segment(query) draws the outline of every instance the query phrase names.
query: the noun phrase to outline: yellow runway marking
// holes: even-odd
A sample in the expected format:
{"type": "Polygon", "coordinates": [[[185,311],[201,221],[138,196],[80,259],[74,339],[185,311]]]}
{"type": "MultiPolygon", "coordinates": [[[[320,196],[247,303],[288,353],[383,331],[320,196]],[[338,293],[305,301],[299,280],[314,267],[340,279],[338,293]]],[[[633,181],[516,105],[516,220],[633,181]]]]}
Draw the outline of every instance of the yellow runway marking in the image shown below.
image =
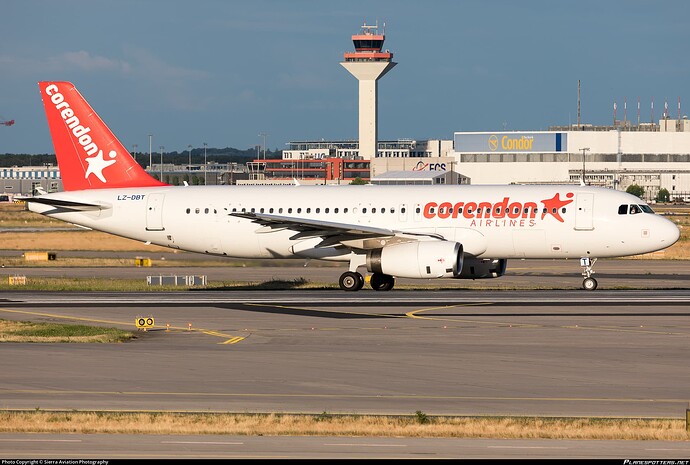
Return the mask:
{"type": "Polygon", "coordinates": [[[539,327],[540,325],[517,323],[496,322],[476,320],[469,320],[454,318],[429,317],[416,315],[417,313],[443,309],[474,306],[488,305],[492,305],[492,302],[481,302],[475,303],[460,304],[448,306],[434,307],[412,311],[405,314],[407,317],[415,319],[422,319],[438,321],[448,321],[458,323],[465,323],[482,324],[498,326],[534,327],[539,327]]]}
{"type": "MultiPolygon", "coordinates": [[[[58,319],[80,321],[96,323],[107,324],[130,326],[136,326],[136,323],[108,320],[53,314],[37,312],[15,310],[3,308],[0,308],[0,312],[3,312],[45,317],[58,319]]],[[[246,336],[236,336],[202,328],[195,328],[170,326],[166,329],[175,330],[181,332],[199,332],[213,336],[228,339],[224,344],[230,343],[231,344],[237,343],[246,338],[246,336]]]]}

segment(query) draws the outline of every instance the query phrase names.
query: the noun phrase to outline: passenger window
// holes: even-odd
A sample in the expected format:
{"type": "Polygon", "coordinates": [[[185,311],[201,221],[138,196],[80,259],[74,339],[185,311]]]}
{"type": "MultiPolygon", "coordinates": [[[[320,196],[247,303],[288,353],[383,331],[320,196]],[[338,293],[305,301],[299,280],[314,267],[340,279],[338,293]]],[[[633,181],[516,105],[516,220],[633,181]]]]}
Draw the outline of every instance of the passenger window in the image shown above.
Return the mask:
{"type": "Polygon", "coordinates": [[[420,207],[416,207],[416,213],[420,213],[421,211],[420,207]]]}
{"type": "Polygon", "coordinates": [[[348,213],[348,208],[347,207],[343,209],[344,214],[345,213],[348,213]]]}
{"type": "Polygon", "coordinates": [[[566,209],[564,206],[561,211],[562,213],[566,213],[566,209]]]}
{"type": "Polygon", "coordinates": [[[367,209],[366,208],[362,208],[362,212],[364,215],[367,211],[367,209]]]}
{"type": "Polygon", "coordinates": [[[402,207],[401,209],[401,213],[403,213],[403,215],[406,211],[405,207],[402,207]]]}
{"type": "Polygon", "coordinates": [[[188,215],[191,211],[191,209],[189,208],[188,209],[187,207],[186,212],[188,215]]]}
{"type": "Polygon", "coordinates": [[[618,209],[618,214],[621,215],[627,214],[628,210],[628,205],[620,205],[618,209]]]}
{"type": "Polygon", "coordinates": [[[309,207],[306,209],[306,213],[310,213],[311,212],[311,208],[309,207]]]}
{"type": "Polygon", "coordinates": [[[269,210],[269,213],[273,213],[274,211],[273,207],[272,209],[271,207],[269,210]]]}
{"type": "Polygon", "coordinates": [[[283,213],[283,209],[281,206],[278,211],[278,213],[282,214],[283,213]]]}
{"type": "Polygon", "coordinates": [[[302,210],[300,206],[298,209],[297,207],[297,213],[301,213],[301,209],[302,210]]]}
{"type": "Polygon", "coordinates": [[[200,208],[196,208],[195,211],[196,214],[199,214],[200,212],[200,208]]]}
{"type": "Polygon", "coordinates": [[[292,212],[292,207],[289,207],[288,209],[288,213],[291,214],[292,212]]]}
{"type": "Polygon", "coordinates": [[[329,208],[327,208],[329,207],[325,208],[325,213],[328,214],[329,212],[329,208]]]}
{"type": "Polygon", "coordinates": [[[336,207],[335,209],[334,207],[334,213],[336,213],[336,215],[339,211],[340,210],[336,207]]]}
{"type": "Polygon", "coordinates": [[[320,208],[316,208],[315,211],[315,213],[320,213],[320,208]]]}
{"type": "Polygon", "coordinates": [[[205,214],[208,214],[209,212],[209,208],[205,208],[205,214]]]}

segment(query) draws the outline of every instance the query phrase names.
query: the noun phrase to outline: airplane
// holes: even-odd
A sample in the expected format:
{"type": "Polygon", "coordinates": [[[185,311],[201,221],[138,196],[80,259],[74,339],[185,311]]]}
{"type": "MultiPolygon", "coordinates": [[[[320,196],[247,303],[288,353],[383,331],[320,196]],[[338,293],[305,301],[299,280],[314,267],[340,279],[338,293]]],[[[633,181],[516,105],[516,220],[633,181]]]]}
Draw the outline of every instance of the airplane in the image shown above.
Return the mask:
{"type": "Polygon", "coordinates": [[[51,81],[38,83],[63,182],[63,191],[25,198],[31,211],[77,225],[150,244],[204,254],[241,258],[291,258],[327,260],[348,263],[348,269],[339,277],[339,287],[345,291],[359,291],[367,282],[375,291],[390,291],[398,278],[441,278],[474,279],[497,278],[506,273],[508,259],[581,259],[584,290],[595,290],[598,285],[593,268],[596,259],[637,255],[665,249],[679,240],[680,232],[674,223],[653,212],[652,208],[636,196],[607,188],[582,185],[445,185],[424,186],[368,185],[282,185],[270,186],[230,185],[170,186],[151,176],[134,160],[71,82],[51,81]],[[360,268],[372,274],[366,280],[360,268]]]}

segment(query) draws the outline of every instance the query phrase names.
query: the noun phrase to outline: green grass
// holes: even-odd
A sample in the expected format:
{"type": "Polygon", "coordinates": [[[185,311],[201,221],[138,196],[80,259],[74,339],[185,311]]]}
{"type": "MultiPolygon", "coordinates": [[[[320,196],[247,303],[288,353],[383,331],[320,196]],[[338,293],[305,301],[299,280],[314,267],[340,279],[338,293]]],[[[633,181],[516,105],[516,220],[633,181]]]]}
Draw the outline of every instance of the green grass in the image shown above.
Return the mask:
{"type": "Polygon", "coordinates": [[[42,323],[23,321],[0,320],[0,342],[87,342],[110,343],[124,342],[134,337],[134,333],[114,328],[102,327],[74,324],[42,323]]]}

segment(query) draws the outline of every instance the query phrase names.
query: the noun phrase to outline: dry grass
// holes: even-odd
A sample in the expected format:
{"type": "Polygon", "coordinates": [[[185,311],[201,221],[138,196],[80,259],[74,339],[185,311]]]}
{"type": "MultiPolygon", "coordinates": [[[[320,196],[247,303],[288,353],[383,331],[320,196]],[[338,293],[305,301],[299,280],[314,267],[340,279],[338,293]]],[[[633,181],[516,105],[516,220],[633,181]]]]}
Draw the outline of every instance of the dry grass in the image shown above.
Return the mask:
{"type": "Polygon", "coordinates": [[[613,419],[579,418],[493,417],[433,417],[419,413],[410,416],[342,415],[242,414],[220,413],[129,413],[99,412],[50,412],[38,411],[0,411],[0,432],[12,433],[25,432],[49,432],[131,434],[223,434],[227,435],[354,436],[381,437],[420,437],[554,439],[643,440],[690,441],[683,419],[613,419]]]}
{"type": "Polygon", "coordinates": [[[0,233],[0,241],[4,250],[35,250],[50,251],[73,250],[98,251],[138,251],[150,253],[171,252],[171,249],[153,245],[146,245],[141,242],[97,231],[84,230],[80,228],[73,231],[47,231],[25,232],[21,231],[0,233]]]}

